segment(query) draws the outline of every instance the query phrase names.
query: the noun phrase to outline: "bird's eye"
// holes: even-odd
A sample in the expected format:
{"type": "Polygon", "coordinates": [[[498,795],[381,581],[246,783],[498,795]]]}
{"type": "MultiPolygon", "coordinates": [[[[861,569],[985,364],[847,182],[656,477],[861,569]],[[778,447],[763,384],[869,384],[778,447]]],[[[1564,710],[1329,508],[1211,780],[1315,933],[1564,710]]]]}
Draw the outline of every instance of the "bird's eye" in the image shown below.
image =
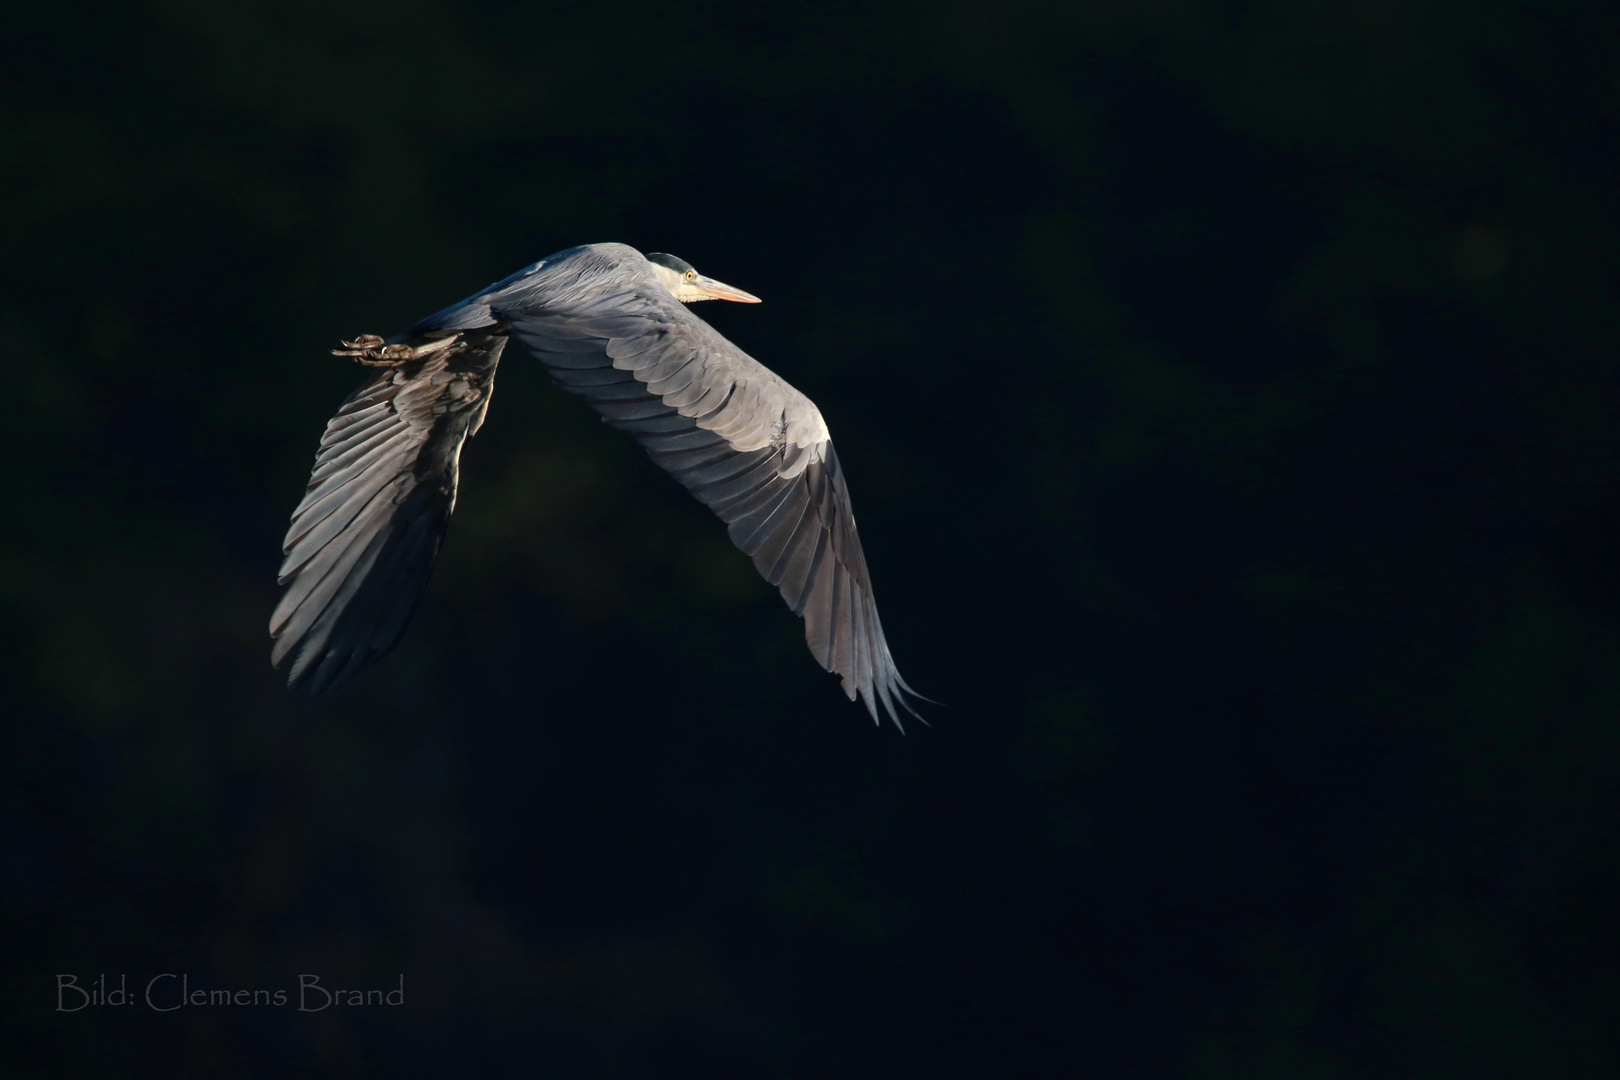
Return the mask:
{"type": "Polygon", "coordinates": [[[695,270],[690,270],[686,272],[685,277],[687,281],[695,281],[697,277],[695,270]]]}

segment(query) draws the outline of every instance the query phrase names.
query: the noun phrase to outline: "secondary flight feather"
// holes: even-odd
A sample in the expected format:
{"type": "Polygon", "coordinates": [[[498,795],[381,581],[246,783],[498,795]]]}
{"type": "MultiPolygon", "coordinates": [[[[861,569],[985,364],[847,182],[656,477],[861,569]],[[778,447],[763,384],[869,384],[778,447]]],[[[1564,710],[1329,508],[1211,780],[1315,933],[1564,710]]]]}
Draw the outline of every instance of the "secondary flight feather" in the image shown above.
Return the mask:
{"type": "Polygon", "coordinates": [[[803,620],[810,652],[877,720],[879,704],[896,723],[914,693],[898,673],[883,634],[842,470],[822,416],[810,400],[689,311],[685,304],[706,299],[759,302],[746,292],[705,277],[679,258],[599,243],[555,253],[388,339],[368,334],[333,351],[379,370],[344,401],[324,432],[305,496],[293,513],[279,579],[285,590],[271,618],[272,663],[287,673],[289,687],[319,694],[344,682],[395,647],[419,603],[455,504],[461,447],[484,423],[498,363],[508,345],[542,363],[558,387],[585,399],[609,425],[627,432],[666,470],[725,522],[733,542],[803,620]]]}

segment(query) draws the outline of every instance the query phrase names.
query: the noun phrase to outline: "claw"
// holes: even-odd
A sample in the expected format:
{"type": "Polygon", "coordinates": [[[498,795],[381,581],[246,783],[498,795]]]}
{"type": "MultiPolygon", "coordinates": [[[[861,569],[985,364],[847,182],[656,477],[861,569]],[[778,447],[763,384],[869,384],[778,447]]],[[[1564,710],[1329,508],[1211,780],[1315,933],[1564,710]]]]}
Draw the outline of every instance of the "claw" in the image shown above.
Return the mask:
{"type": "Polygon", "coordinates": [[[415,351],[408,346],[384,344],[384,339],[377,335],[368,334],[358,336],[354,341],[342,340],[344,348],[331,350],[334,355],[351,357],[361,364],[369,366],[394,366],[407,362],[415,351]]]}
{"type": "Polygon", "coordinates": [[[333,355],[353,357],[361,365],[388,367],[398,366],[406,363],[449,348],[457,343],[461,335],[458,333],[419,347],[402,344],[384,344],[384,339],[377,335],[360,335],[354,341],[342,340],[345,348],[332,350],[333,355]]]}
{"type": "MultiPolygon", "coordinates": [[[[381,336],[369,334],[360,335],[353,341],[343,340],[342,344],[349,349],[362,351],[373,350],[384,345],[384,340],[381,336]]],[[[335,354],[339,350],[334,350],[335,354]]]]}

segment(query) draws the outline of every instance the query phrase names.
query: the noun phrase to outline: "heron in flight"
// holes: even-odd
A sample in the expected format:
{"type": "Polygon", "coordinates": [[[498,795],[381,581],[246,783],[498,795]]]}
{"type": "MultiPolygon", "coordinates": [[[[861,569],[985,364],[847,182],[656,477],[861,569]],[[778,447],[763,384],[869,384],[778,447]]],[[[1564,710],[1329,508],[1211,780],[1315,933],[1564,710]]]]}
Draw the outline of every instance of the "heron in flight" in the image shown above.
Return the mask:
{"type": "Polygon", "coordinates": [[[751,294],[701,275],[683,260],[614,243],[567,249],[537,262],[390,338],[363,335],[335,352],[378,370],[344,401],[326,428],[304,498],[293,513],[278,579],[285,590],[271,618],[272,664],[287,671],[289,688],[319,694],[348,680],[395,647],[419,603],[455,504],[461,448],[485,421],[498,363],[509,341],[542,364],[559,387],[586,400],[608,425],[630,433],[655,461],[726,522],[731,540],[803,619],[810,652],[877,721],[879,702],[898,726],[897,705],[915,714],[884,637],[843,474],[822,416],[810,400],[689,311],[686,304],[713,299],[758,303],[751,294]]]}

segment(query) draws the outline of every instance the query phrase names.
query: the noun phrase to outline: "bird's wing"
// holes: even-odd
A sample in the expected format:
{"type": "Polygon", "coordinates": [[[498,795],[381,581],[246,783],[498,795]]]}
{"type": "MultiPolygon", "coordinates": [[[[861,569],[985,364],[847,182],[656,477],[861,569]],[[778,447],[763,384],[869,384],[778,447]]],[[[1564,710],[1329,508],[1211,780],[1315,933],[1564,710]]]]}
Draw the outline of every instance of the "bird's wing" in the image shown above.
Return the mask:
{"type": "MultiPolygon", "coordinates": [[[[395,646],[419,603],[454,507],[461,447],[482,423],[492,393],[494,373],[507,338],[496,328],[458,333],[451,344],[377,373],[348,397],[326,428],[305,496],[292,515],[279,580],[286,589],[270,621],[274,666],[287,668],[289,687],[317,694],[342,683],[395,646]]],[[[442,346],[449,335],[439,332],[431,345],[442,346]]],[[[407,339],[407,344],[429,343],[422,337],[407,339]]]]}
{"type": "Polygon", "coordinates": [[[808,647],[821,666],[840,675],[849,698],[859,695],[876,721],[879,700],[898,725],[897,705],[912,712],[905,695],[914,693],[897,672],[882,631],[843,473],[820,413],[810,400],[653,285],[606,296],[561,315],[501,309],[499,297],[492,298],[491,314],[506,323],[518,345],[539,358],[561,388],[585,398],[610,425],[631,433],[660,465],[727,523],[730,537],[805,622],[808,647]]]}

